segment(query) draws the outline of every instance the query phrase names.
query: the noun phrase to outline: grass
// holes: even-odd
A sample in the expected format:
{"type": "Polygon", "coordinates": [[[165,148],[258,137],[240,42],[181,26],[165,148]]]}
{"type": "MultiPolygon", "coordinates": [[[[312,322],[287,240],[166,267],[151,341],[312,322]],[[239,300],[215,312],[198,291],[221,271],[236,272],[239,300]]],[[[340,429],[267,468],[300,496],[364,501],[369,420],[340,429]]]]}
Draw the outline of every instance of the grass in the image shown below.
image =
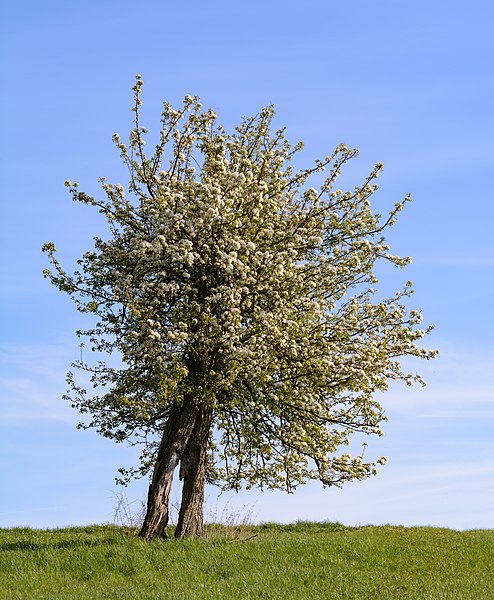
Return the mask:
{"type": "Polygon", "coordinates": [[[97,526],[52,530],[0,529],[0,600],[113,599],[227,600],[248,599],[410,599],[458,599],[473,600],[494,599],[494,530],[481,530],[461,532],[434,528],[410,528],[389,526],[348,528],[336,523],[299,523],[284,526],[273,524],[232,527],[208,525],[206,539],[181,541],[163,540],[147,543],[135,537],[133,529],[115,526],[97,526]]]}

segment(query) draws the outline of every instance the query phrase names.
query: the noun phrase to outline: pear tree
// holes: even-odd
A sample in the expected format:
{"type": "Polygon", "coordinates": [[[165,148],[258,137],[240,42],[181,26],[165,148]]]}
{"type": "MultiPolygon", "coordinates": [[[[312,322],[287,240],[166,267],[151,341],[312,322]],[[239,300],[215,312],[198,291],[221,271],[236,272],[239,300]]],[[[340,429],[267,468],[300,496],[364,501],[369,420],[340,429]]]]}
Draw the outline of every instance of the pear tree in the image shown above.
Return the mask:
{"type": "Polygon", "coordinates": [[[89,374],[90,384],[81,384],[70,371],[67,398],[88,419],[81,425],[116,441],[143,445],[138,468],[121,470],[123,483],[133,476],[150,475],[147,511],[140,535],[144,540],[166,536],[171,488],[176,469],[183,483],[181,505],[175,537],[202,535],[204,491],[206,482],[230,490],[258,486],[290,492],[308,480],[318,480],[327,487],[372,476],[387,458],[349,454],[351,434],[381,435],[384,411],[374,394],[387,389],[391,380],[423,381],[402,368],[402,357],[434,358],[436,351],[422,348],[418,343],[431,328],[420,329],[422,314],[405,306],[411,283],[384,301],[377,293],[376,265],[383,262],[404,268],[411,259],[392,255],[384,237],[409,198],[395,204],[383,218],[370,207],[382,166],[378,163],[362,184],[346,192],[337,187],[341,170],[358,152],[342,145],[307,169],[294,169],[292,160],[303,144],[289,145],[283,128],[273,132],[274,107],[267,107],[251,118],[244,118],[231,134],[222,129],[213,110],[204,110],[197,97],[186,96],[180,109],[164,102],[158,141],[151,154],[145,151],[146,130],[140,123],[143,80],[137,75],[134,91],[134,126],[126,145],[117,134],[112,137],[130,174],[127,187],[102,180],[102,199],[81,192],[77,183],[66,182],[74,200],[97,208],[108,222],[108,237],[95,239],[94,248],[83,254],[74,273],[61,267],[53,242],[43,246],[53,266],[44,272],[54,285],[71,296],[79,311],[92,315],[91,327],[77,332],[100,357],[89,365],[82,358],[73,365],[89,374]]]}

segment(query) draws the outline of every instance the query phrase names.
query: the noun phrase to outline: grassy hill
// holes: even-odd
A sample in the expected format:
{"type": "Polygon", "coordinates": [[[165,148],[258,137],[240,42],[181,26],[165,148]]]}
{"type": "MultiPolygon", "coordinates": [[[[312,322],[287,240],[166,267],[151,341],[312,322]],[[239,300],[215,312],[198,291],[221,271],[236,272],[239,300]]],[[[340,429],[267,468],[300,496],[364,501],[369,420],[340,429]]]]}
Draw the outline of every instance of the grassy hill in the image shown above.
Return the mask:
{"type": "Polygon", "coordinates": [[[494,599],[494,530],[481,530],[462,532],[432,528],[411,528],[388,526],[351,528],[332,523],[300,523],[284,526],[273,524],[236,527],[208,526],[206,539],[179,541],[168,540],[146,543],[135,537],[135,531],[125,527],[99,526],[53,530],[0,529],[0,600],[139,599],[168,599],[172,600],[303,599],[454,599],[477,600],[494,599]]]}

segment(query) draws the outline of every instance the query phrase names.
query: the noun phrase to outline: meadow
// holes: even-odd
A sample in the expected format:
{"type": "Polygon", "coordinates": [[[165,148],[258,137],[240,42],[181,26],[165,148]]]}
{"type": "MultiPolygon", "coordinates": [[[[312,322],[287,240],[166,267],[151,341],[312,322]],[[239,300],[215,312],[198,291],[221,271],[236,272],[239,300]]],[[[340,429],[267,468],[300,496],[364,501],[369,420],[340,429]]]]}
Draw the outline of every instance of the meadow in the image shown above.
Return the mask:
{"type": "Polygon", "coordinates": [[[0,600],[135,599],[168,599],[172,600],[303,599],[458,599],[473,600],[494,599],[494,530],[456,531],[438,528],[383,526],[346,527],[337,523],[300,522],[290,525],[273,524],[232,526],[208,525],[205,538],[200,540],[160,540],[148,543],[136,538],[136,529],[113,525],[44,530],[17,528],[0,530],[0,600]]]}

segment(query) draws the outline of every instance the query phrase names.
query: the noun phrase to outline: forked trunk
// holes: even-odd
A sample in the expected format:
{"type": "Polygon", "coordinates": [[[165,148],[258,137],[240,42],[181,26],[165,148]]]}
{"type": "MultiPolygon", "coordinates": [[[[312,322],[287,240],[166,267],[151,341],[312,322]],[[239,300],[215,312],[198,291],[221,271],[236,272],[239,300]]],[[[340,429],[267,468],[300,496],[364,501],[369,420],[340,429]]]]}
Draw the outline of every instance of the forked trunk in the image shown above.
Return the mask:
{"type": "Polygon", "coordinates": [[[179,517],[175,533],[175,538],[194,537],[201,537],[203,533],[203,514],[206,467],[206,456],[212,416],[212,411],[210,407],[204,406],[198,415],[194,428],[181,459],[179,475],[183,482],[182,496],[179,517]]]}
{"type": "Polygon", "coordinates": [[[159,537],[167,538],[166,529],[169,518],[169,503],[174,471],[183,453],[194,427],[197,416],[197,409],[192,402],[187,402],[182,406],[173,408],[164,428],[151,483],[149,487],[146,516],[139,534],[141,538],[148,540],[159,537]]]}

